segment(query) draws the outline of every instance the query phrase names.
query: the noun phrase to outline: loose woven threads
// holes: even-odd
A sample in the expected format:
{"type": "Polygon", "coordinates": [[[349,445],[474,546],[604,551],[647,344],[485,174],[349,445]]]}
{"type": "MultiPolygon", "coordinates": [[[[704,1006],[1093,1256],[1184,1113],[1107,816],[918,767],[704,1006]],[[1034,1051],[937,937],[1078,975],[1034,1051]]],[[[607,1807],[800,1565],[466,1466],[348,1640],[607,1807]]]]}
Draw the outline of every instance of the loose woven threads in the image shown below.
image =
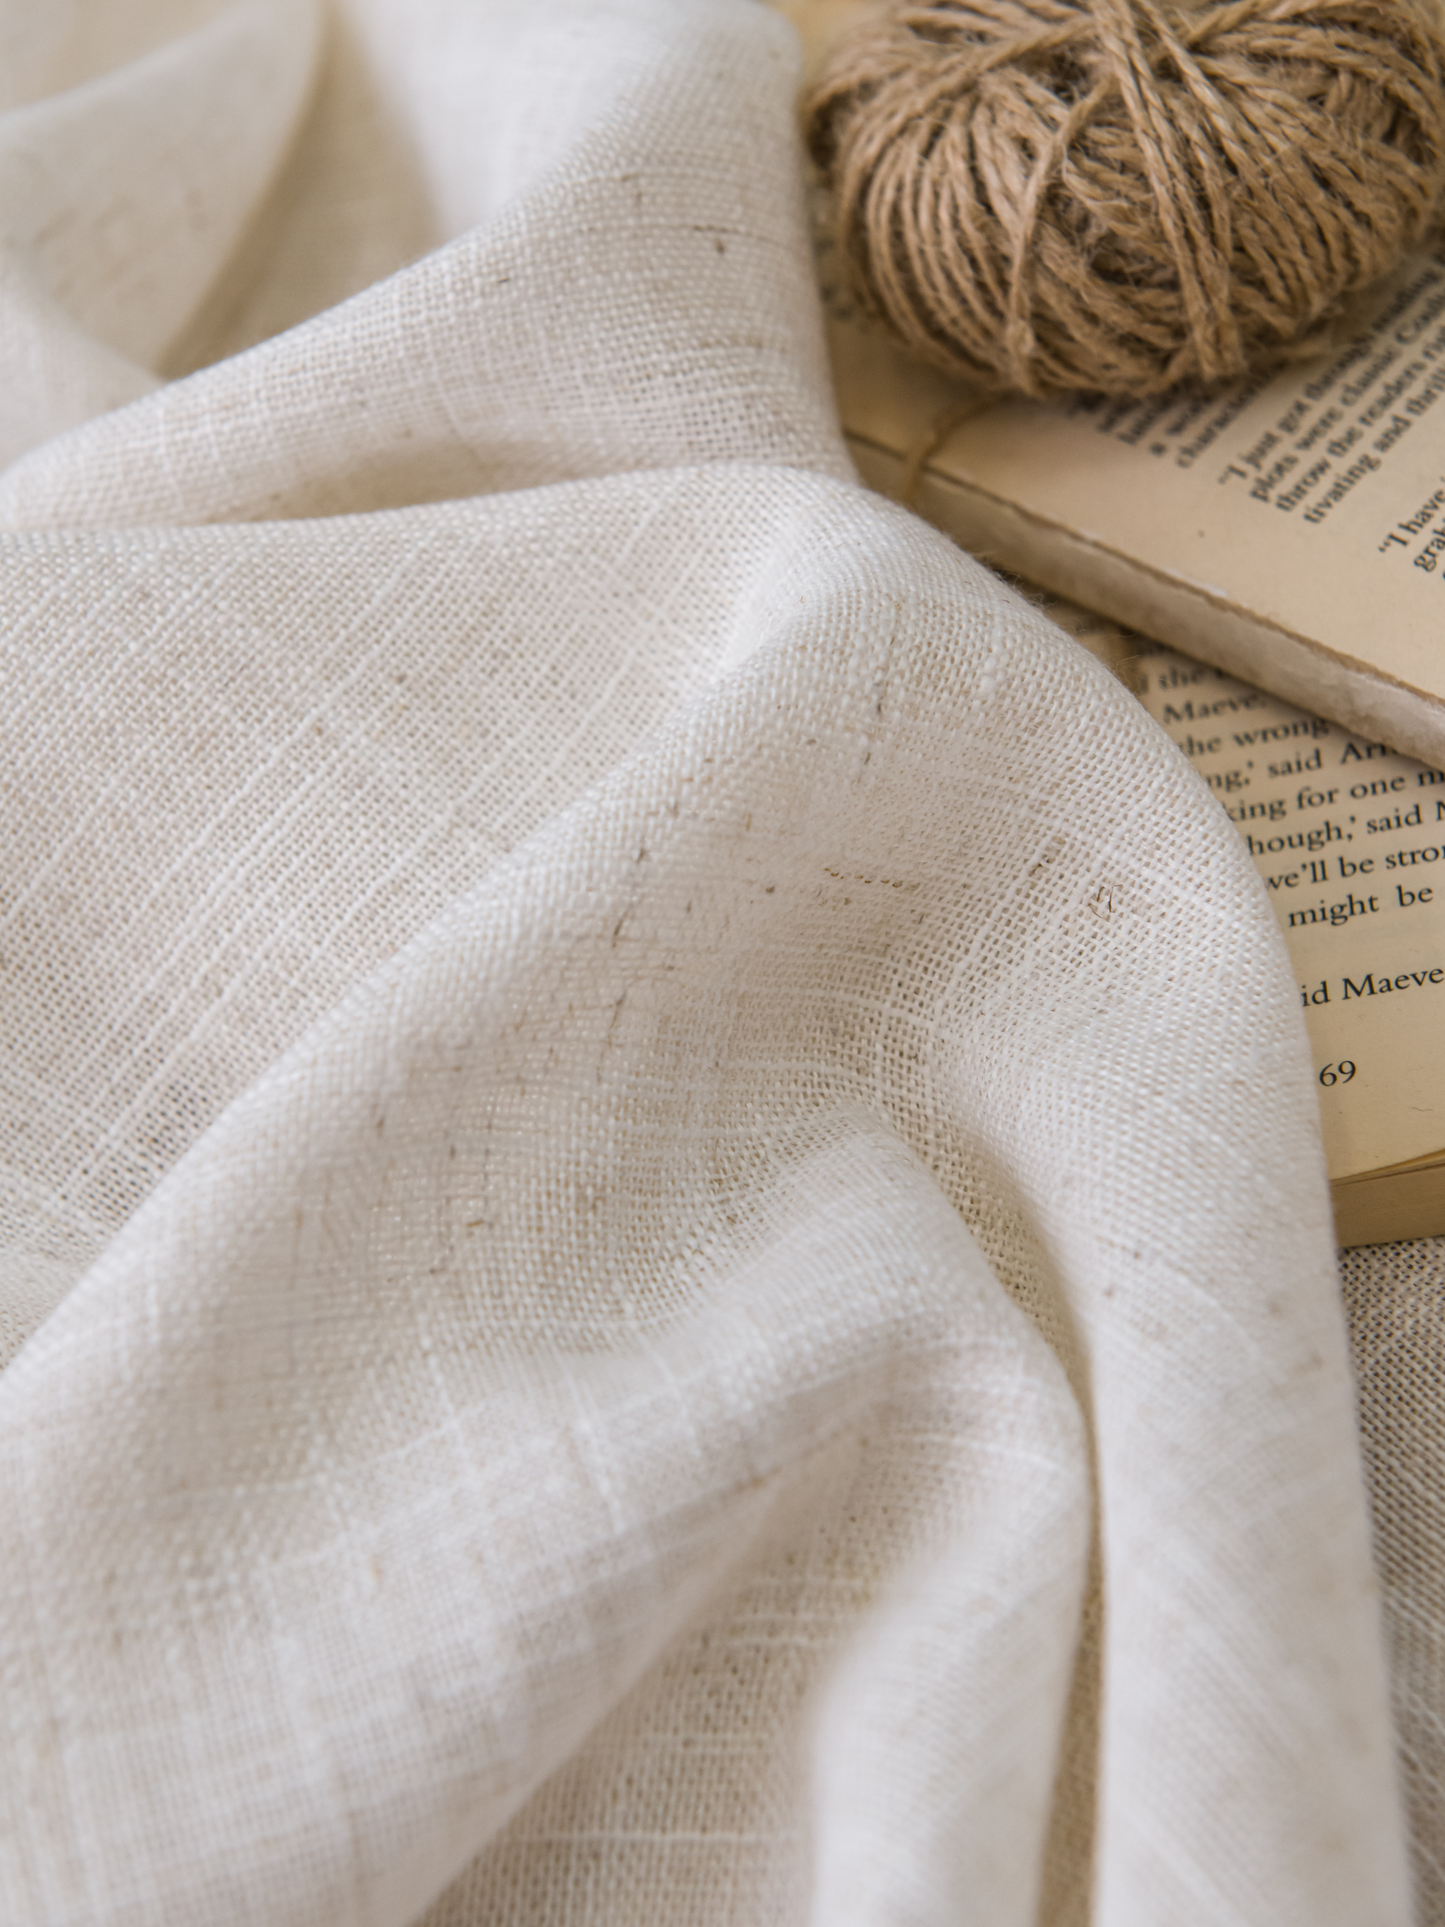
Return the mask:
{"type": "Polygon", "coordinates": [[[1145,396],[1187,381],[1214,383],[1321,345],[1350,300],[1426,237],[1445,185],[1445,90],[1436,0],[1252,0],[1170,9],[1147,0],[932,0],[875,17],[841,45],[805,106],[811,148],[834,187],[840,240],[859,299],[917,354],[977,384],[1042,396],[1076,390],[1145,396]]]}

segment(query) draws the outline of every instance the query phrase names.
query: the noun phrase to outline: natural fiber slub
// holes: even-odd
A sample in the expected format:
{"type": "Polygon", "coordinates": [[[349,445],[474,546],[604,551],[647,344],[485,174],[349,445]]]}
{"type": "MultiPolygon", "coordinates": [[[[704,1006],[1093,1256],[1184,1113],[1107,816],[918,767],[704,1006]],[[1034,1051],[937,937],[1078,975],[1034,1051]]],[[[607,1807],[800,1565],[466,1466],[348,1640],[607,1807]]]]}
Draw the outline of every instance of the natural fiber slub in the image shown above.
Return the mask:
{"type": "Polygon", "coordinates": [[[840,238],[859,299],[916,353],[973,382],[1038,396],[1081,390],[1147,395],[1186,380],[1214,383],[1321,344],[1350,301],[1428,234],[1445,182],[1445,99],[1438,11],[1431,0],[1246,0],[1176,11],[1141,0],[936,0],[874,17],[841,46],[806,103],[810,145],[835,188],[840,238]]]}

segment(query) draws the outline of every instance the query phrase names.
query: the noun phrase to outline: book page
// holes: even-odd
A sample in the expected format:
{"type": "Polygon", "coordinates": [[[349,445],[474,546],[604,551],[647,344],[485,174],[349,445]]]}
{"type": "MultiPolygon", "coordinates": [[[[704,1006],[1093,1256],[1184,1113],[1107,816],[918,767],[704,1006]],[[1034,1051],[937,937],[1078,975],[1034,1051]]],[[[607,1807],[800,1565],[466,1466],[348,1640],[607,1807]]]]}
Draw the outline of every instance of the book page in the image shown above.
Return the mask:
{"type": "Polygon", "coordinates": [[[1287,942],[1314,1051],[1329,1174],[1333,1181],[1445,1150],[1445,775],[1175,653],[1142,642],[1127,671],[1136,693],[1213,791],[1251,850],[1287,942]]]}
{"type": "MultiPolygon", "coordinates": [[[[1433,697],[1445,693],[1445,315],[1444,258],[1416,258],[1380,293],[1372,327],[1333,356],[1208,395],[1175,395],[1134,403],[1092,397],[1048,405],[1016,400],[996,403],[955,429],[930,460],[939,471],[1197,591],[1433,697]]],[[[937,387],[918,388],[911,413],[920,413],[937,387]]],[[[888,398],[877,392],[864,412],[879,417],[888,398]]],[[[860,433],[881,425],[858,419],[860,433]]]]}

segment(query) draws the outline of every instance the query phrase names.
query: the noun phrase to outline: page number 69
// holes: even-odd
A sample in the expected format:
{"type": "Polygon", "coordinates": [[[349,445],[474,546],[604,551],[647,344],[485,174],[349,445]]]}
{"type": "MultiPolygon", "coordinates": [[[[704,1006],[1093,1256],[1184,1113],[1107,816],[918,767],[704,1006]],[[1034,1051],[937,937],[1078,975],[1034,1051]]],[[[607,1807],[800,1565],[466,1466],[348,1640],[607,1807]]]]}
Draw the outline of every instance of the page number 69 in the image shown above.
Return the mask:
{"type": "Polygon", "coordinates": [[[1323,1086],[1328,1087],[1349,1082],[1355,1076],[1356,1066],[1352,1060],[1342,1060],[1338,1062],[1326,1064],[1318,1073],[1318,1082],[1323,1086]]]}

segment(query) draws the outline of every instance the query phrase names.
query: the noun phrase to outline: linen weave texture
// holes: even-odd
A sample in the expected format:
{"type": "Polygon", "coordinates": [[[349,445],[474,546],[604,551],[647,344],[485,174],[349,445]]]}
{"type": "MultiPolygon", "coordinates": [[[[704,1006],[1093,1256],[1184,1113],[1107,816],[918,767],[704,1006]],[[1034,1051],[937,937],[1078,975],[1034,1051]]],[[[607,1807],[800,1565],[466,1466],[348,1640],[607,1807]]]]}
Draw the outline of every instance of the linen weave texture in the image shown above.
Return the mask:
{"type": "Polygon", "coordinates": [[[856,482],[835,421],[805,233],[790,26],[753,0],[6,1],[0,9],[0,589],[5,685],[0,874],[0,1464],[0,1919],[19,1927],[668,1927],[1405,1923],[1412,1888],[1440,1914],[1440,1687],[1434,1245],[1349,1261],[1386,1601],[1384,1633],[1306,1042],[1286,956],[1242,845],[1201,784],[1105,669],[978,563],[856,482]]]}

